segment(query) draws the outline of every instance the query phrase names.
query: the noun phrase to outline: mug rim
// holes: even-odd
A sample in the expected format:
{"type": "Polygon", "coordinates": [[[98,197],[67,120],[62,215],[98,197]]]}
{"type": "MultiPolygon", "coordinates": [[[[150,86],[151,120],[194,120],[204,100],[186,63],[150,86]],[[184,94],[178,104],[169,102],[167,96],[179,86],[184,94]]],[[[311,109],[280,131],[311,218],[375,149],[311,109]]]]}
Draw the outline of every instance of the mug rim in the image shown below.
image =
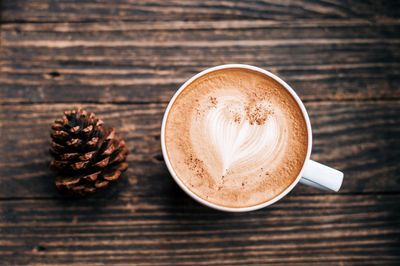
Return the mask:
{"type": "Polygon", "coordinates": [[[174,94],[170,100],[165,111],[164,112],[161,129],[161,136],[160,136],[162,152],[165,163],[172,177],[182,190],[196,201],[204,205],[217,210],[229,212],[245,212],[257,210],[269,206],[283,198],[285,196],[297,185],[301,178],[306,165],[310,158],[312,146],[312,131],[309,116],[303,103],[292,87],[276,75],[264,69],[255,66],[244,64],[224,64],[208,68],[200,72],[193,76],[180,86],[178,90],[174,94]],[[252,206],[242,207],[229,207],[216,204],[208,201],[202,198],[190,190],[177,175],[171,164],[167,151],[165,141],[165,133],[166,123],[171,109],[175,101],[185,88],[194,81],[203,76],[211,72],[223,69],[228,69],[231,68],[240,68],[254,71],[270,77],[284,87],[291,95],[295,100],[303,114],[303,117],[306,123],[308,139],[307,148],[307,152],[301,170],[296,178],[288,187],[275,197],[267,201],[252,206]]]}

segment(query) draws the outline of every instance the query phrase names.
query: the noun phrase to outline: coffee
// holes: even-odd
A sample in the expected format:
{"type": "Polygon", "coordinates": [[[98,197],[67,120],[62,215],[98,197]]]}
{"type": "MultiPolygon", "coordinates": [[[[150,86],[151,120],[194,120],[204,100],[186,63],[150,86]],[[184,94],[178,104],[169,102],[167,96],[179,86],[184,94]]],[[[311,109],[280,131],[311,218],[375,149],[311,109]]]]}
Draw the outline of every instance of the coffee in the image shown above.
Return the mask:
{"type": "Polygon", "coordinates": [[[171,108],[166,121],[165,132],[165,145],[167,154],[173,170],[186,187],[201,198],[217,205],[236,208],[253,206],[270,200],[276,197],[294,182],[300,172],[306,158],[308,137],[307,127],[301,110],[294,98],[282,85],[273,79],[256,71],[239,68],[229,68],[217,70],[206,74],[191,82],[177,97],[171,108]]]}

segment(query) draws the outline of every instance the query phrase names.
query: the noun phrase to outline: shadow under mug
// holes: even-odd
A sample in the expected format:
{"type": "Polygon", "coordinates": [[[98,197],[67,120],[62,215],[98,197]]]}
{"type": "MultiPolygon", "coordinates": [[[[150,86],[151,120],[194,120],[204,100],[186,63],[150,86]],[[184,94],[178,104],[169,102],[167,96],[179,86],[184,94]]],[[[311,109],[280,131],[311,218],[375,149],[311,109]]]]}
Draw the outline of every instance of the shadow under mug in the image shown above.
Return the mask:
{"type": "Polygon", "coordinates": [[[337,170],[314,161],[310,159],[312,144],[312,133],[310,120],[304,105],[297,94],[289,85],[277,76],[268,71],[254,66],[242,64],[227,64],[209,68],[197,74],[185,82],[177,91],[173,96],[168,105],[164,114],[161,131],[161,143],[164,159],[169,171],[176,182],[187,194],[197,201],[207,206],[218,210],[230,212],[243,212],[257,210],[275,203],[289,193],[299,182],[303,184],[324,190],[337,192],[340,188],[343,180],[343,173],[337,170]],[[272,199],[262,203],[253,206],[236,208],[223,206],[215,204],[204,199],[192,192],[182,181],[173,169],[166,149],[165,140],[165,129],[168,116],[172,106],[177,98],[184,89],[196,79],[211,72],[223,69],[228,69],[231,68],[240,68],[254,71],[270,77],[279,83],[290,93],[297,103],[301,110],[307,127],[308,137],[308,144],[306,156],[303,166],[299,174],[292,184],[278,195],[272,199]]]}

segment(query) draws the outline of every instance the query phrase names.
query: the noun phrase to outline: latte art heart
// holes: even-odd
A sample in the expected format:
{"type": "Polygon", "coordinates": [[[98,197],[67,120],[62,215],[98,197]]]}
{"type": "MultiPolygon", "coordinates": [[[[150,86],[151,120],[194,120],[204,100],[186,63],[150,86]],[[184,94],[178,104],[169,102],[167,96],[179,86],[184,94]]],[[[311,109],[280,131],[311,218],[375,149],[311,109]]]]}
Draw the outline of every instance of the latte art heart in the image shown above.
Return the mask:
{"type": "Polygon", "coordinates": [[[220,167],[211,167],[208,169],[217,180],[213,180],[218,184],[222,182],[227,186],[240,186],[243,184],[237,181],[237,177],[241,178],[251,176],[263,169],[273,168],[275,160],[282,155],[282,149],[283,141],[286,137],[287,132],[277,120],[280,114],[272,111],[267,102],[247,103],[239,99],[246,99],[246,95],[236,96],[224,96],[216,98],[211,96],[208,98],[216,99],[213,107],[204,109],[196,120],[191,129],[191,134],[192,138],[201,140],[198,146],[193,147],[196,153],[200,155],[199,159],[205,162],[205,165],[212,165],[217,161],[220,167]]]}

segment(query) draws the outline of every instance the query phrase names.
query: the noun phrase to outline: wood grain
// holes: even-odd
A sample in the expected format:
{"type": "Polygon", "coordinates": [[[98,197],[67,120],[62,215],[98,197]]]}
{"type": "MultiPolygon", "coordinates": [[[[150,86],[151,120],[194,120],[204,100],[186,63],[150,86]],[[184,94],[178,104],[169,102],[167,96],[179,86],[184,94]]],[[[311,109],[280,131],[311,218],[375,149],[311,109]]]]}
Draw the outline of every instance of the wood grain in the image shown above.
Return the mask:
{"type": "Polygon", "coordinates": [[[1,219],[0,226],[0,254],[5,265],[35,265],[39,264],[64,265],[78,264],[91,265],[124,265],[128,264],[141,265],[283,265],[291,264],[318,265],[398,265],[400,248],[400,234],[399,195],[358,195],[290,196],[275,205],[257,212],[237,214],[228,214],[211,210],[201,206],[179,193],[172,191],[170,195],[166,194],[154,197],[133,197],[125,199],[99,200],[37,200],[5,201],[0,206],[1,219]]]}
{"type": "MultiPolygon", "coordinates": [[[[373,193],[400,192],[400,168],[398,161],[400,153],[399,129],[400,117],[400,101],[388,101],[386,102],[342,102],[307,103],[314,134],[314,142],[312,158],[342,170],[345,174],[345,182],[341,190],[346,193],[375,192],[373,193]]],[[[47,152],[49,137],[49,127],[52,121],[60,116],[64,110],[72,106],[63,104],[43,105],[10,106],[1,106],[0,119],[1,132],[0,147],[0,198],[47,197],[59,196],[53,187],[52,181],[53,175],[45,166],[49,158],[47,152]]],[[[119,188],[124,196],[130,197],[132,195],[151,196],[164,194],[175,185],[169,175],[162,158],[160,144],[160,127],[165,104],[98,105],[85,105],[83,106],[95,112],[104,120],[119,129],[125,137],[132,152],[129,158],[130,167],[124,177],[124,181],[119,188]]],[[[294,193],[298,194],[321,193],[320,191],[299,186],[294,193]]]]}
{"type": "Polygon", "coordinates": [[[318,1],[308,0],[296,1],[292,0],[286,1],[262,1],[258,0],[242,1],[238,0],[226,1],[214,1],[210,0],[196,1],[165,1],[161,0],[147,1],[142,0],[138,1],[127,0],[113,1],[102,0],[94,1],[75,1],[28,0],[2,1],[2,21],[10,21],[27,22],[70,21],[74,22],[81,21],[101,21],[110,20],[119,21],[123,20],[138,21],[151,21],[156,20],[160,21],[177,20],[188,21],[234,19],[260,19],[289,20],[295,18],[358,18],[381,19],[400,17],[400,7],[398,1],[366,1],[356,0],[342,1],[338,0],[330,1],[318,1]]]}
{"type": "Polygon", "coordinates": [[[109,103],[166,102],[183,82],[196,73],[210,66],[227,63],[246,63],[269,69],[290,83],[306,101],[327,100],[398,99],[400,95],[400,21],[396,20],[374,23],[364,20],[304,20],[288,22],[254,21],[235,21],[140,23],[75,23],[5,24],[1,33],[2,45],[0,49],[0,103],[98,102],[109,103]]]}
{"type": "Polygon", "coordinates": [[[329,0],[273,1],[267,0],[231,1],[91,0],[0,0],[0,265],[304,265],[400,265],[400,164],[400,1],[329,0]],[[331,195],[301,185],[275,205],[256,212],[237,214],[222,213],[201,206],[184,194],[169,176],[160,151],[160,123],[167,102],[179,86],[189,77],[205,68],[224,63],[245,63],[260,66],[277,74],[292,85],[306,103],[313,127],[314,141],[312,158],[342,170],[346,174],[341,193],[331,195]],[[130,148],[129,169],[118,184],[89,199],[73,200],[61,196],[53,186],[54,175],[47,169],[48,157],[49,125],[64,110],[73,106],[83,106],[95,112],[124,135],[130,148]]]}

